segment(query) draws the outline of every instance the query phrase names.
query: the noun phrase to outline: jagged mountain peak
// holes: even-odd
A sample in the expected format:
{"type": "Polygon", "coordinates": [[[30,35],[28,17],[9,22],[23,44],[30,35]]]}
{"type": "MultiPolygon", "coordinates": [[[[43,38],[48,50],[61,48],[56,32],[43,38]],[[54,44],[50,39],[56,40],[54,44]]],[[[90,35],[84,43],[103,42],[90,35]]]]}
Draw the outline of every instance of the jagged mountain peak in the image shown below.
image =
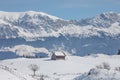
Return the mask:
{"type": "Polygon", "coordinates": [[[51,35],[52,36],[55,31],[56,30],[61,27],[69,23],[67,22],[69,21],[66,21],[60,18],[53,16],[50,15],[42,12],[29,11],[23,12],[7,12],[1,11],[0,14],[0,38],[14,38],[19,37],[26,38],[26,37],[28,38],[43,37],[51,35]]]}
{"type": "Polygon", "coordinates": [[[97,27],[110,27],[112,24],[117,22],[120,23],[120,14],[115,12],[105,12],[107,13],[103,13],[95,16],[91,18],[89,18],[83,19],[79,21],[79,24],[83,26],[87,25],[91,25],[97,27]]]}
{"type": "Polygon", "coordinates": [[[104,20],[107,21],[107,20],[113,22],[111,21],[115,21],[120,20],[120,15],[118,13],[114,12],[105,12],[107,13],[103,13],[94,17],[95,18],[99,18],[104,20]]]}
{"type": "MultiPolygon", "coordinates": [[[[115,16],[120,14],[116,12],[111,12],[113,11],[109,12],[105,12],[100,14],[101,17],[101,15],[110,16],[115,16]]],[[[98,16],[99,16],[99,15],[98,14],[98,16]]]]}
{"type": "Polygon", "coordinates": [[[30,39],[48,37],[52,36],[53,37],[57,37],[61,35],[61,34],[65,36],[68,35],[72,36],[73,38],[74,36],[81,37],[81,36],[84,37],[97,36],[101,36],[103,34],[107,36],[118,36],[120,34],[119,29],[120,19],[120,15],[117,13],[112,12],[106,13],[101,14],[96,16],[92,18],[89,18],[78,21],[67,21],[50,15],[42,12],[29,11],[23,12],[5,12],[1,11],[0,14],[0,38],[13,38],[20,37],[26,39],[30,38],[30,39]]]}

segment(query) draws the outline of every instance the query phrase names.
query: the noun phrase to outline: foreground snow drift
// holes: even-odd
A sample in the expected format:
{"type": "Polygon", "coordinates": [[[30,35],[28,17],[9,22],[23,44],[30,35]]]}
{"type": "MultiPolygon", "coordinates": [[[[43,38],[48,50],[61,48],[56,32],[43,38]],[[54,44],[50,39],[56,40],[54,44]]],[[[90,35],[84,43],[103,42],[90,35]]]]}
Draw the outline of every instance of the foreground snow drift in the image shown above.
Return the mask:
{"type": "Polygon", "coordinates": [[[91,69],[89,72],[82,75],[74,79],[75,80],[120,80],[120,72],[112,70],[100,69],[91,69]]]}
{"type": "Polygon", "coordinates": [[[20,79],[8,72],[4,70],[0,69],[0,79],[3,80],[20,80],[20,79]]]}

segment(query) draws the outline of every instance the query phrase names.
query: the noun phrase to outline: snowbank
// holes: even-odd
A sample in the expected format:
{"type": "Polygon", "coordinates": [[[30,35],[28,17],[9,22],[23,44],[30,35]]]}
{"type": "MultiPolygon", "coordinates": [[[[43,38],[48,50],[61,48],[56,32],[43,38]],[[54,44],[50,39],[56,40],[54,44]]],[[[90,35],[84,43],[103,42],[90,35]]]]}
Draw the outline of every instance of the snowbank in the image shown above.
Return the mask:
{"type": "Polygon", "coordinates": [[[100,69],[91,69],[89,72],[82,75],[72,80],[120,80],[120,72],[112,70],[100,69]]]}
{"type": "Polygon", "coordinates": [[[42,53],[40,54],[44,53],[48,55],[50,55],[50,52],[45,48],[35,48],[31,46],[25,45],[18,45],[11,48],[9,47],[2,48],[0,51],[6,52],[9,51],[16,53],[16,55],[21,56],[34,56],[39,53],[42,53]]]}

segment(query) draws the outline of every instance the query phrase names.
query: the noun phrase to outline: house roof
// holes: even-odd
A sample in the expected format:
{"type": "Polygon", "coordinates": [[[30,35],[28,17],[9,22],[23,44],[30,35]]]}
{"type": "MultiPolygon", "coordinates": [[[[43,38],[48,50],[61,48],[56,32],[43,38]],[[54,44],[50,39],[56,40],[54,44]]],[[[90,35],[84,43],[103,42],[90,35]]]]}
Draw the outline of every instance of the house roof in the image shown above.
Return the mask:
{"type": "Polygon", "coordinates": [[[64,53],[60,51],[56,51],[54,54],[57,56],[65,56],[65,54],[64,53]]]}

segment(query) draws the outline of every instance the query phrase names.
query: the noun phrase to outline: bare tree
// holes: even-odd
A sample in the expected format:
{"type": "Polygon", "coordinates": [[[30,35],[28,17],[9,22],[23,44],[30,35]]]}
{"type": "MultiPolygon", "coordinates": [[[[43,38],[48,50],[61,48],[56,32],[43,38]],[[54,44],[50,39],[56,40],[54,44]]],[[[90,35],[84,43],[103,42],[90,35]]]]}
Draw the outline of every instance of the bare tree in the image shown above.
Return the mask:
{"type": "Polygon", "coordinates": [[[44,80],[44,75],[41,75],[40,80],[44,80]]]}
{"type": "Polygon", "coordinates": [[[37,75],[36,74],[36,71],[40,70],[39,69],[38,65],[34,64],[30,64],[29,67],[33,72],[33,76],[37,75]]]}

